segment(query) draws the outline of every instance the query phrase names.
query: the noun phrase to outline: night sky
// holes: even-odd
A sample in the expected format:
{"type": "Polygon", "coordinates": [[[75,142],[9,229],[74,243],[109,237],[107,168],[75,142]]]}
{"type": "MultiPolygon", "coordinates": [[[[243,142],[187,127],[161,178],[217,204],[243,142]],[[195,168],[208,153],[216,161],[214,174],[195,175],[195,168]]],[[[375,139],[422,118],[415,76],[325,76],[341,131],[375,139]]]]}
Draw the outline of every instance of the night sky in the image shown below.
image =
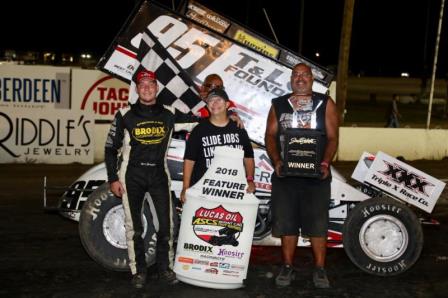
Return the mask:
{"type": "MultiPolygon", "coordinates": [[[[420,77],[424,72],[431,73],[440,6],[440,0],[356,0],[355,7],[350,58],[350,72],[354,75],[381,76],[399,76],[401,72],[408,72],[413,77],[420,77]]],[[[102,0],[78,0],[76,1],[3,1],[2,8],[0,50],[10,49],[21,50],[47,50],[79,53],[85,51],[90,52],[99,57],[104,53],[135,6],[135,0],[106,1],[102,0]]],[[[274,40],[262,10],[263,6],[269,15],[278,38],[282,45],[296,52],[299,48],[300,8],[300,0],[269,1],[253,0],[197,0],[201,4],[245,25],[267,37],[274,40]]],[[[302,43],[302,55],[330,69],[335,69],[338,60],[339,42],[342,24],[343,0],[304,0],[304,13],[302,43]],[[320,58],[315,57],[316,52],[320,52],[320,58]]],[[[437,76],[443,78],[448,77],[448,16],[446,4],[439,54],[439,60],[437,76]]],[[[180,0],[158,0],[170,8],[173,2],[178,5],[180,0]]]]}

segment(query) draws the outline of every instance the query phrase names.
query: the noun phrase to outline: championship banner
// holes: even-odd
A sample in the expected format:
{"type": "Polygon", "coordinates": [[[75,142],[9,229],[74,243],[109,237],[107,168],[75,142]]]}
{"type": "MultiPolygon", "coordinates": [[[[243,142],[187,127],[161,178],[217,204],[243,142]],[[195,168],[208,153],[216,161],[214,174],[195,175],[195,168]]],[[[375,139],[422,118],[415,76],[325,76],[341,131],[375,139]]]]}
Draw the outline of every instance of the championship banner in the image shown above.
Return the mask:
{"type": "Polygon", "coordinates": [[[198,286],[221,289],[233,289],[242,287],[247,273],[259,201],[254,195],[246,192],[247,184],[243,162],[244,154],[243,150],[223,146],[215,148],[212,164],[202,178],[186,192],[187,201],[183,206],[183,210],[175,260],[174,270],[178,279],[184,282],[198,286]]]}
{"type": "Polygon", "coordinates": [[[93,119],[90,113],[76,112],[69,110],[61,110],[56,113],[52,110],[45,110],[38,113],[33,109],[23,108],[3,107],[0,112],[0,163],[35,163],[62,164],[73,163],[92,164],[94,156],[93,132],[93,119]]]}
{"type": "MultiPolygon", "coordinates": [[[[184,70],[195,84],[200,85],[208,74],[217,73],[223,78],[225,88],[231,100],[235,102],[239,116],[243,119],[247,131],[252,140],[260,144],[264,144],[264,134],[267,116],[271,103],[272,98],[291,92],[290,83],[291,66],[279,60],[274,59],[273,56],[281,57],[283,49],[271,43],[264,45],[265,40],[245,28],[241,27],[230,38],[228,33],[236,27],[232,24],[228,26],[229,21],[223,18],[209,17],[219,24],[213,25],[217,32],[209,29],[197,21],[197,17],[193,20],[163,8],[152,2],[145,1],[141,5],[129,19],[108,50],[98,64],[99,69],[109,73],[129,83],[140,63],[138,53],[146,29],[154,36],[180,68],[184,70]],[[225,36],[218,32],[226,31],[225,36]],[[257,45],[251,48],[248,44],[257,45]],[[253,50],[262,47],[261,51],[253,50]]],[[[322,93],[326,92],[332,76],[327,71],[321,80],[317,74],[313,90],[322,93]]],[[[177,108],[184,112],[195,112],[203,106],[204,102],[199,102],[193,105],[193,101],[185,102],[181,99],[177,103],[177,108]]],[[[324,70],[311,63],[314,73],[324,73],[324,70]]],[[[193,17],[191,9],[188,16],[193,17]]],[[[199,13],[197,8],[194,13],[199,13]]]]}

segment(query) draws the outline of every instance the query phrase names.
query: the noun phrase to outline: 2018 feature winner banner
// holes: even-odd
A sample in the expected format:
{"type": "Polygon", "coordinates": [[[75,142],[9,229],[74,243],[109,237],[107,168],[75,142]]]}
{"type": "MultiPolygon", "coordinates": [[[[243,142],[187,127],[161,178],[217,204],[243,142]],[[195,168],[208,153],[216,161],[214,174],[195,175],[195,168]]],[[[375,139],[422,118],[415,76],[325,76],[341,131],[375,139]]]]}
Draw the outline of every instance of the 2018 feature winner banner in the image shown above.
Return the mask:
{"type": "Polygon", "coordinates": [[[210,166],[202,178],[194,185],[186,191],[186,201],[183,207],[181,223],[174,267],[178,279],[186,283],[198,286],[220,289],[235,289],[243,286],[243,280],[247,277],[251,248],[257,215],[259,200],[252,194],[246,192],[247,186],[246,175],[243,162],[244,154],[243,150],[225,146],[217,146],[214,151],[214,158],[210,166]]]}
{"type": "MultiPolygon", "coordinates": [[[[131,17],[98,65],[100,69],[129,82],[140,62],[136,59],[144,29],[149,30],[177,63],[191,78],[197,84],[201,84],[207,75],[217,72],[223,79],[226,90],[232,100],[236,103],[239,115],[243,119],[250,138],[257,143],[264,144],[264,134],[267,116],[272,98],[291,92],[289,81],[291,71],[290,67],[274,59],[243,45],[242,41],[235,41],[229,37],[213,31],[194,21],[163,8],[154,3],[145,1],[131,17]]],[[[325,93],[328,88],[328,82],[321,80],[317,80],[313,87],[315,91],[325,93]]],[[[185,103],[190,112],[194,112],[203,106],[203,102],[199,101],[195,104],[185,103]]],[[[251,43],[259,42],[259,39],[250,38],[251,43]]],[[[240,38],[244,32],[240,29],[239,34],[240,38]]],[[[225,30],[225,25],[220,31],[225,30]]]]}

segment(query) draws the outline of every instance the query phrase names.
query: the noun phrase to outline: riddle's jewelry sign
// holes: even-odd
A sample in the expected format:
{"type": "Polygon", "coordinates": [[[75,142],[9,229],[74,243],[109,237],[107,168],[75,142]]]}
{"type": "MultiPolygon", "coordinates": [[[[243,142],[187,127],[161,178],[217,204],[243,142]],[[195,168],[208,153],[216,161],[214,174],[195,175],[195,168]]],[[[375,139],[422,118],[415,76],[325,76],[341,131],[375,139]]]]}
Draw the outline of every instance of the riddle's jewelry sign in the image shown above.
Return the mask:
{"type": "Polygon", "coordinates": [[[92,115],[88,113],[75,112],[62,109],[55,112],[48,109],[44,109],[38,113],[33,110],[26,108],[18,108],[6,107],[1,110],[0,115],[0,163],[37,163],[60,164],[76,162],[84,164],[93,164],[93,122],[92,115]]]}
{"type": "Polygon", "coordinates": [[[325,148],[322,145],[325,140],[324,135],[321,131],[310,129],[302,129],[294,128],[292,129],[286,129],[280,137],[280,139],[283,145],[283,164],[282,175],[285,176],[308,177],[312,177],[316,178],[321,176],[320,167],[320,163],[322,159],[322,148],[325,148]]]}

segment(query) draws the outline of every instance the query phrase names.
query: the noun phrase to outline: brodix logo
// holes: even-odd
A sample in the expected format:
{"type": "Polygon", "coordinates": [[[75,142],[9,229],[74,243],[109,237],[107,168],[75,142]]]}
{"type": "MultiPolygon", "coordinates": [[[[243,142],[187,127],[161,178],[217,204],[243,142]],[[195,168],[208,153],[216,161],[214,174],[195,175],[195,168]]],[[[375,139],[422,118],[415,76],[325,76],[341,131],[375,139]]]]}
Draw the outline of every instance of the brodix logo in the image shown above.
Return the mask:
{"type": "Polygon", "coordinates": [[[139,127],[132,129],[132,136],[142,144],[153,144],[160,143],[164,139],[166,135],[166,131],[165,127],[162,122],[156,121],[145,121],[147,122],[142,122],[138,124],[139,127]],[[141,127],[145,125],[147,127],[141,127]]]}

